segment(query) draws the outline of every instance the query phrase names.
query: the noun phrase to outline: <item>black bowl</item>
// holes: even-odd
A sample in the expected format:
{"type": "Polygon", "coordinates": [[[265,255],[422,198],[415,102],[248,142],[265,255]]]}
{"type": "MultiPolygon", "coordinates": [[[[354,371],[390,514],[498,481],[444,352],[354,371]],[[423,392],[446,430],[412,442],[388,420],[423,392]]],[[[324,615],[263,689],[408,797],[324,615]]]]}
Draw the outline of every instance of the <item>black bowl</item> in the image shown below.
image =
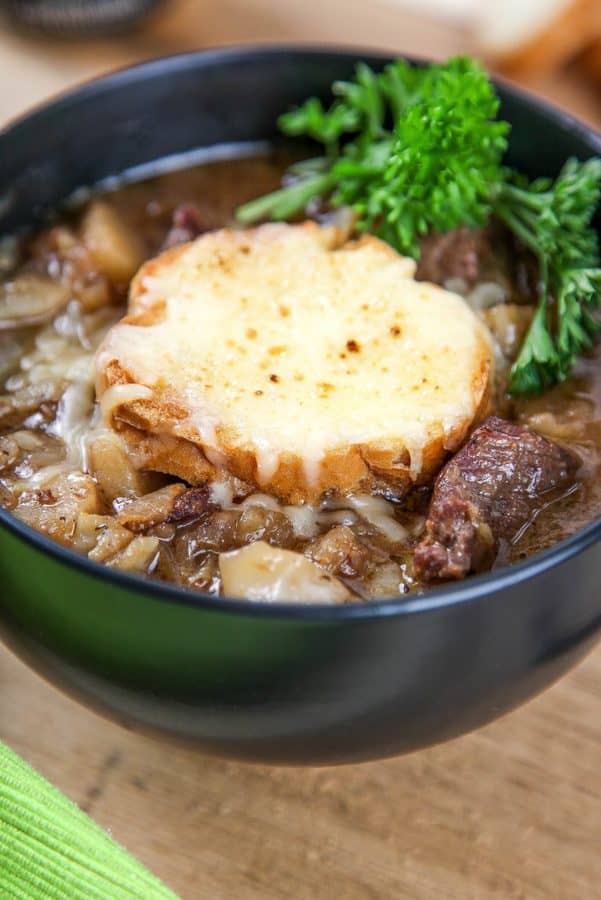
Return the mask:
{"type": "MultiPolygon", "coordinates": [[[[398,754],[453,737],[488,722],[536,694],[570,668],[592,646],[601,625],[601,521],[554,548],[514,567],[413,599],[329,608],[303,605],[263,605],[217,599],[111,571],[58,546],[0,510],[0,622],[5,641],[42,674],[92,706],[129,725],[153,729],[188,740],[211,752],[265,762],[306,764],[350,762],[398,754]]],[[[244,48],[197,53],[148,63],[96,81],[27,116],[0,135],[0,232],[7,233],[39,221],[77,188],[165,157],[216,144],[271,140],[277,114],[311,94],[327,96],[331,81],[349,76],[359,56],[378,68],[386,62],[385,56],[328,50],[244,48]]],[[[531,174],[554,174],[569,155],[585,158],[601,152],[601,137],[568,116],[510,88],[499,85],[504,115],[512,124],[511,162],[531,174]]]]}

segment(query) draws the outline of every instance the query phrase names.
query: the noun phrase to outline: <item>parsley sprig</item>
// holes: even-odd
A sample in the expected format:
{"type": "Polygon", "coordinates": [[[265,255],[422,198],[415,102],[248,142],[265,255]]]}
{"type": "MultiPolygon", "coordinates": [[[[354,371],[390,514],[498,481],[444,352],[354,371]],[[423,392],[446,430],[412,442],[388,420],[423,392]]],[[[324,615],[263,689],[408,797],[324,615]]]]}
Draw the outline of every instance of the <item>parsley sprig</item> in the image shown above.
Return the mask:
{"type": "Polygon", "coordinates": [[[601,292],[601,272],[597,237],[591,223],[600,197],[601,160],[568,161],[555,181],[544,179],[528,180],[503,166],[510,124],[498,119],[499,100],[484,70],[473,60],[460,56],[445,63],[416,68],[399,59],[377,74],[364,64],[359,64],[353,81],[333,83],[334,100],[327,109],[316,97],[280,117],[278,125],[285,135],[310,138],[323,146],[323,154],[291,168],[284,188],[242,206],[236,216],[243,225],[266,219],[287,220],[299,214],[317,197],[334,206],[347,206],[354,210],[357,230],[375,233],[402,253],[418,258],[421,238],[430,231],[446,232],[460,225],[479,227],[494,214],[538,257],[540,272],[539,304],[510,375],[509,389],[512,394],[537,393],[566,378],[578,355],[590,347],[600,327],[593,315],[601,292]]]}
{"type": "Polygon", "coordinates": [[[402,252],[416,256],[419,252],[419,237],[431,230],[446,231],[460,224],[481,225],[492,213],[488,186],[501,178],[501,161],[506,148],[507,123],[496,121],[499,102],[485,74],[475,61],[458,56],[445,64],[416,68],[401,60],[390,64],[378,75],[363,63],[358,65],[354,82],[335,81],[332,89],[336,99],[327,110],[316,97],[280,117],[278,125],[286,135],[308,137],[324,146],[324,155],[305,162],[300,173],[293,171],[290,185],[238,208],[237,218],[244,225],[264,219],[287,220],[300,213],[311,199],[321,196],[334,206],[347,205],[357,213],[357,228],[378,234],[402,252]]]}
{"type": "Polygon", "coordinates": [[[529,184],[524,179],[509,173],[505,182],[500,186],[494,208],[497,215],[538,258],[540,274],[539,301],[536,313],[511,373],[510,389],[514,394],[538,393],[565,379],[573,367],[577,356],[591,347],[600,326],[591,313],[598,305],[601,288],[601,273],[597,233],[590,225],[599,201],[601,181],[601,159],[595,158],[583,163],[571,159],[566,162],[556,180],[538,179],[529,184]]]}

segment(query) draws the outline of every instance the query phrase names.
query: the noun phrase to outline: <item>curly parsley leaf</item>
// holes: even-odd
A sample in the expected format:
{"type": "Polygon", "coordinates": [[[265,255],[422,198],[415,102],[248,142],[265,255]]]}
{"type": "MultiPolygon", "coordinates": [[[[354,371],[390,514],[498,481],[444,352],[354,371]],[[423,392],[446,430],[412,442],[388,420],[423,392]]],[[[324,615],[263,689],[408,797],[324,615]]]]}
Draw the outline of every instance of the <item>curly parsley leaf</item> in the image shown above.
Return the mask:
{"type": "Polygon", "coordinates": [[[445,232],[461,224],[476,227],[486,222],[492,212],[490,186],[501,178],[501,161],[507,146],[508,123],[495,121],[499,102],[486,75],[475,62],[459,57],[444,66],[434,66],[427,70],[422,80],[419,98],[414,100],[399,119],[388,155],[380,172],[365,180],[363,196],[355,199],[342,180],[335,200],[349,203],[358,214],[361,227],[378,234],[402,252],[417,257],[419,253],[419,238],[432,230],[445,232]]]}
{"type": "Polygon", "coordinates": [[[310,171],[294,179],[288,187],[239,208],[237,218],[245,225],[263,218],[290,218],[301,211],[309,200],[319,195],[335,206],[349,205],[357,212],[359,228],[376,232],[403,253],[419,254],[418,238],[430,229],[447,230],[459,223],[480,225],[491,212],[486,187],[501,176],[501,159],[506,148],[507,124],[495,120],[499,102],[483,69],[474,61],[460,56],[445,63],[419,68],[398,60],[377,74],[364,64],[358,64],[354,81],[333,83],[336,99],[327,110],[316,97],[280,117],[279,126],[286,135],[307,137],[324,145],[325,156],[320,159],[321,177],[310,171]],[[341,148],[338,143],[345,135],[347,139],[341,148]]]}
{"type": "Polygon", "coordinates": [[[597,233],[591,225],[601,192],[601,160],[596,158],[582,163],[572,158],[566,162],[556,180],[538,179],[530,184],[508,172],[506,182],[499,186],[494,208],[496,214],[538,258],[540,267],[540,296],[537,311],[511,372],[509,390],[515,394],[543,391],[550,386],[565,379],[573,367],[577,356],[591,347],[600,326],[591,313],[598,307],[601,288],[601,273],[597,233]]]}

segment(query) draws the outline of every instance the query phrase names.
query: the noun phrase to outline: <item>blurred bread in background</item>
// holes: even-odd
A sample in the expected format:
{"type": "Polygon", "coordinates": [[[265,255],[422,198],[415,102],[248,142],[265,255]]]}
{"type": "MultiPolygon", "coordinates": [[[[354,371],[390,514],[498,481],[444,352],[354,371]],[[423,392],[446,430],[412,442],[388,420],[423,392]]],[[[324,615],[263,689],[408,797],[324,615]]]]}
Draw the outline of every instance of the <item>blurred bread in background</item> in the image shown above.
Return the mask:
{"type": "Polygon", "coordinates": [[[596,80],[601,88],[601,34],[595,42],[585,49],[580,58],[580,63],[584,71],[590,76],[596,80]]]}
{"type": "Polygon", "coordinates": [[[578,57],[595,78],[601,79],[601,0],[503,0],[499,3],[481,0],[474,21],[474,38],[483,55],[494,67],[519,80],[527,80],[549,74],[578,57]]]}
{"type": "Polygon", "coordinates": [[[587,83],[601,90],[601,0],[493,0],[384,0],[390,4],[405,9],[414,9],[440,23],[446,22],[448,28],[463,32],[466,51],[481,57],[489,68],[544,92],[548,86],[554,94],[556,83],[566,76],[576,87],[579,78],[586,94],[587,83]]]}

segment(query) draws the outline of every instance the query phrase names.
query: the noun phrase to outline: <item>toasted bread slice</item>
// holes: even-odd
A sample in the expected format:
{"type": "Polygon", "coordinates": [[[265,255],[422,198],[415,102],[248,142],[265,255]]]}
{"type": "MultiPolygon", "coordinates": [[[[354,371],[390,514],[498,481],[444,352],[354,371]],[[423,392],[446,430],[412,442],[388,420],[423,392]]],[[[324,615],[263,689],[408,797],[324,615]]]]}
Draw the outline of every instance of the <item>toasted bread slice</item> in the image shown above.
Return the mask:
{"type": "Polygon", "coordinates": [[[224,229],[167,252],[143,266],[133,282],[129,315],[111,329],[97,355],[97,388],[107,420],[123,433],[138,467],[170,473],[194,484],[212,479],[222,470],[290,502],[312,501],[328,491],[368,490],[385,480],[400,489],[429,478],[441,465],[447,452],[459,444],[488,402],[492,354],[487,332],[462,298],[441,288],[414,280],[415,264],[372,236],[341,244],[341,231],[308,223],[299,226],[267,225],[245,232],[224,229]]]}
{"type": "Polygon", "coordinates": [[[482,50],[489,59],[505,72],[517,78],[528,78],[548,73],[580,52],[597,35],[601,35],[601,3],[596,0],[512,0],[505,0],[502,4],[482,3],[476,27],[476,37],[482,50]]]}

